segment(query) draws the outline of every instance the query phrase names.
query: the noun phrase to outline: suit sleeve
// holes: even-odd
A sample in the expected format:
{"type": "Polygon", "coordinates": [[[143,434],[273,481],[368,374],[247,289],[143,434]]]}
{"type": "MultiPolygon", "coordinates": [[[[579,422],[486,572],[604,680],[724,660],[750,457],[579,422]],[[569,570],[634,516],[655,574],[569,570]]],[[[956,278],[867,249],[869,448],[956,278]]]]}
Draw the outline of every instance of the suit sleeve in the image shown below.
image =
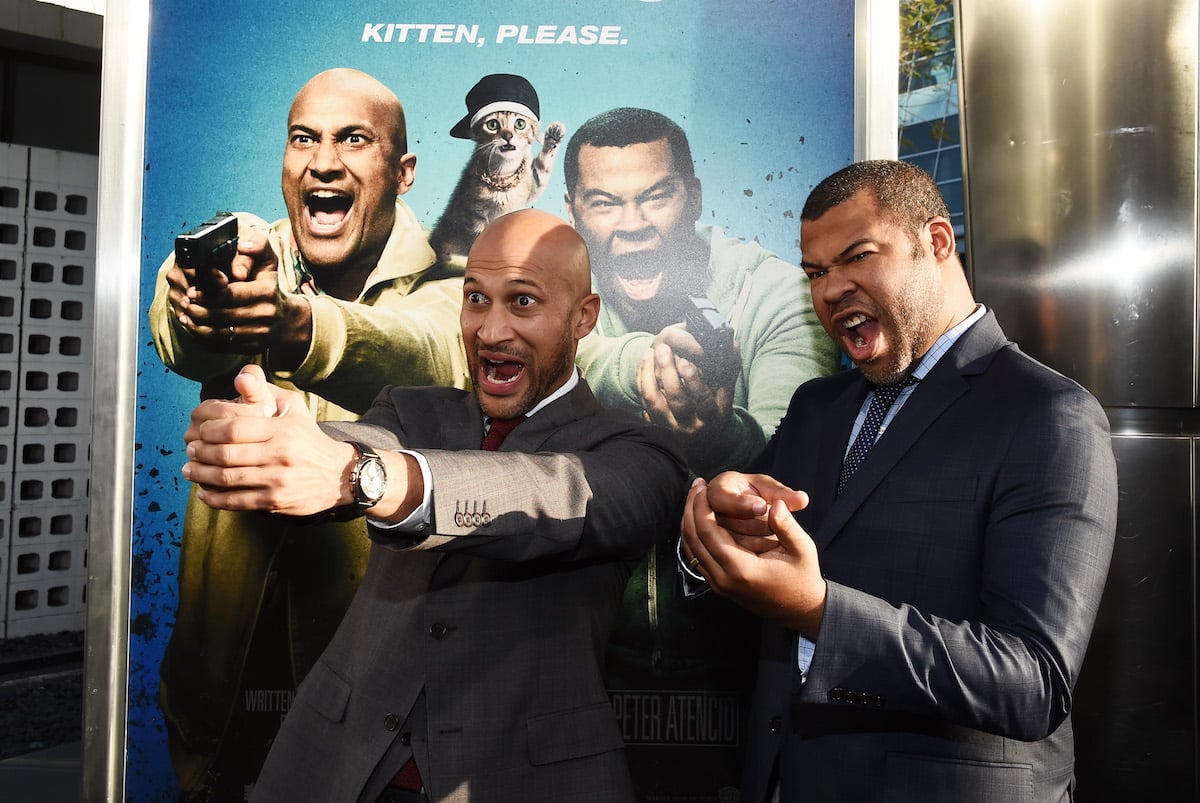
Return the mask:
{"type": "Polygon", "coordinates": [[[1114,543],[1116,507],[1116,475],[1106,419],[1095,400],[1078,388],[1058,391],[1051,402],[1025,416],[1008,442],[995,447],[1005,451],[976,529],[939,533],[943,549],[958,549],[960,543],[980,545],[979,577],[937,577],[938,566],[931,560],[914,584],[978,584],[975,614],[961,619],[934,615],[915,604],[893,604],[842,582],[829,581],[825,613],[809,675],[801,693],[805,703],[839,701],[839,689],[854,692],[852,700],[925,716],[1029,742],[1048,736],[1070,714],[1073,691],[1101,598],[1114,543]]]}
{"type": "MultiPolygon", "coordinates": [[[[583,428],[607,430],[607,435],[591,435],[588,442],[571,447],[555,444],[553,437],[539,453],[421,450],[433,474],[433,533],[414,548],[458,552],[505,561],[639,559],[656,539],[677,531],[686,485],[686,467],[666,434],[634,421],[613,428],[610,415],[580,422],[569,429],[577,436],[583,428]]],[[[554,436],[568,441],[569,432],[554,436]]]]}

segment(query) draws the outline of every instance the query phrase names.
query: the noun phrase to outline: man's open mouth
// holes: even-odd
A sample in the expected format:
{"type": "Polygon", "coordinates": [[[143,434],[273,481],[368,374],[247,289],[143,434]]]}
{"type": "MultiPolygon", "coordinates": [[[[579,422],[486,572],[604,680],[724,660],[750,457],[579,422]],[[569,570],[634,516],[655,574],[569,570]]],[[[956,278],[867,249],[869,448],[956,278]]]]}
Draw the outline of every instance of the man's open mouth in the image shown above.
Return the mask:
{"type": "Polygon", "coordinates": [[[861,312],[856,312],[843,319],[839,324],[843,334],[843,340],[847,354],[855,361],[861,361],[873,357],[878,342],[880,331],[879,321],[861,312]]]}
{"type": "Polygon", "coordinates": [[[333,233],[343,224],[348,216],[354,201],[350,196],[328,190],[318,190],[306,194],[306,204],[310,225],[314,231],[333,233]]]}
{"type": "Polygon", "coordinates": [[[663,278],[663,272],[658,272],[649,277],[641,278],[631,278],[621,275],[615,277],[618,285],[624,294],[630,299],[636,301],[643,301],[652,299],[658,294],[663,278]]]}
{"type": "Polygon", "coordinates": [[[842,324],[854,344],[860,348],[865,347],[867,341],[859,331],[858,328],[870,320],[863,313],[856,313],[845,320],[842,324]]]}
{"type": "Polygon", "coordinates": [[[503,393],[518,383],[523,375],[525,366],[523,362],[507,360],[497,360],[481,358],[479,363],[481,375],[480,379],[481,389],[489,393],[503,393]]]}

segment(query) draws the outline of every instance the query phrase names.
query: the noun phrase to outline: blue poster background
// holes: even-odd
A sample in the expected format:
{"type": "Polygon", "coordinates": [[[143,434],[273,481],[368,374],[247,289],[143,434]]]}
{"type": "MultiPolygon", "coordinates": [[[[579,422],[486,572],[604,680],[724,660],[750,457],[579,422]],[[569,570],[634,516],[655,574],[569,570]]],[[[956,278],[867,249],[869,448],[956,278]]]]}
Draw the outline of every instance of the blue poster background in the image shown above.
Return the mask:
{"type": "MultiPolygon", "coordinates": [[[[464,113],[463,95],[485,73],[514,72],[529,77],[540,95],[543,124],[561,120],[570,134],[584,119],[615,106],[644,106],[678,121],[689,136],[704,197],[704,221],[723,227],[730,235],[759,242],[795,264],[800,207],[813,184],[852,159],[854,24],[853,1],[588,0],[441,3],[422,0],[332,1],[155,0],[152,4],[147,96],[141,309],[149,307],[157,269],[177,234],[222,209],[249,210],[270,221],[286,216],[279,185],[288,108],[295,92],[316,72],[341,65],[368,71],[396,91],[407,110],[410,150],[418,154],[416,185],[404,198],[428,227],[436,221],[469,154],[470,143],[449,137],[449,129],[464,113]],[[583,26],[597,26],[600,43],[570,43],[588,37],[583,26]]],[[[184,460],[181,437],[199,387],[165,369],[153,349],[143,313],[140,338],[130,646],[127,798],[132,802],[171,799],[176,792],[155,697],[159,662],[172,626],[176,599],[175,570],[188,489],[178,472],[184,460]]],[[[561,166],[537,206],[564,216],[561,166]]]]}

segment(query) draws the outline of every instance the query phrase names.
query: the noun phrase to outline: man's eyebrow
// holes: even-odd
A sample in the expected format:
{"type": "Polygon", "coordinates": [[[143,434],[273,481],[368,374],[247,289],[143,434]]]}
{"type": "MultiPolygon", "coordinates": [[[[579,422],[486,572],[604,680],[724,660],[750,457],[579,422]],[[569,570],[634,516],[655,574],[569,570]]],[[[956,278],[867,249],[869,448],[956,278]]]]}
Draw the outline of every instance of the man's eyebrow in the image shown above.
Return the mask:
{"type": "Polygon", "coordinates": [[[540,291],[542,288],[542,284],[534,280],[527,278],[515,278],[506,282],[506,287],[518,289],[528,289],[540,291]]]}
{"type": "MultiPolygon", "coordinates": [[[[842,262],[853,252],[864,245],[874,241],[869,237],[865,237],[854,241],[835,257],[831,264],[836,265],[842,262]]],[[[817,263],[806,260],[802,257],[800,264],[801,268],[824,269],[826,267],[817,263]]]]}
{"type": "MultiPolygon", "coordinates": [[[[521,277],[506,280],[501,289],[523,289],[542,290],[544,285],[532,279],[521,277]]],[[[465,275],[463,281],[464,286],[478,286],[482,284],[479,279],[469,275],[465,275]]]]}
{"type": "Polygon", "coordinates": [[[586,198],[602,197],[610,199],[617,199],[621,197],[618,194],[610,192],[601,188],[588,188],[581,193],[581,197],[586,198]]]}
{"type": "Polygon", "coordinates": [[[339,138],[354,134],[364,134],[373,137],[377,136],[374,128],[365,123],[353,123],[344,126],[336,130],[336,136],[339,138]]]}
{"type": "MultiPolygon", "coordinates": [[[[677,174],[672,174],[661,179],[650,186],[638,192],[635,197],[639,199],[665,188],[678,179],[677,174]]],[[[586,198],[602,197],[610,199],[623,199],[622,195],[600,188],[588,188],[581,193],[581,197],[586,198]]]]}
{"type": "MultiPolygon", "coordinates": [[[[364,123],[353,123],[341,127],[335,130],[334,134],[336,138],[340,138],[357,133],[361,133],[374,137],[376,133],[373,128],[364,123]]],[[[319,136],[320,132],[318,129],[300,122],[289,124],[288,130],[289,134],[301,132],[314,136],[319,136]]]]}
{"type": "Polygon", "coordinates": [[[679,179],[676,173],[671,173],[647,188],[638,193],[637,197],[642,198],[664,189],[673,188],[669,186],[679,179]]]}

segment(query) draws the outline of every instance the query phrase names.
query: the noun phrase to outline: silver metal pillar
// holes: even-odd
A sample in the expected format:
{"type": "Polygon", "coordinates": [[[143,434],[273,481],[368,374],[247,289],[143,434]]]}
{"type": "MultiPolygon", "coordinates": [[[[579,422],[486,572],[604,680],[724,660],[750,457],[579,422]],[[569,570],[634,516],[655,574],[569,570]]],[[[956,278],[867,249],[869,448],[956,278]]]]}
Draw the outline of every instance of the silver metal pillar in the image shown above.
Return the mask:
{"type": "Polygon", "coordinates": [[[1029,353],[1087,386],[1104,403],[1112,424],[1121,486],[1118,543],[1095,636],[1077,688],[1075,711],[1079,800],[1197,800],[1196,555],[1197,445],[1200,435],[1197,387],[1196,140],[1197,0],[1061,0],[1055,3],[960,0],[958,9],[969,263],[978,299],[994,308],[1008,335],[1029,353]]]}

